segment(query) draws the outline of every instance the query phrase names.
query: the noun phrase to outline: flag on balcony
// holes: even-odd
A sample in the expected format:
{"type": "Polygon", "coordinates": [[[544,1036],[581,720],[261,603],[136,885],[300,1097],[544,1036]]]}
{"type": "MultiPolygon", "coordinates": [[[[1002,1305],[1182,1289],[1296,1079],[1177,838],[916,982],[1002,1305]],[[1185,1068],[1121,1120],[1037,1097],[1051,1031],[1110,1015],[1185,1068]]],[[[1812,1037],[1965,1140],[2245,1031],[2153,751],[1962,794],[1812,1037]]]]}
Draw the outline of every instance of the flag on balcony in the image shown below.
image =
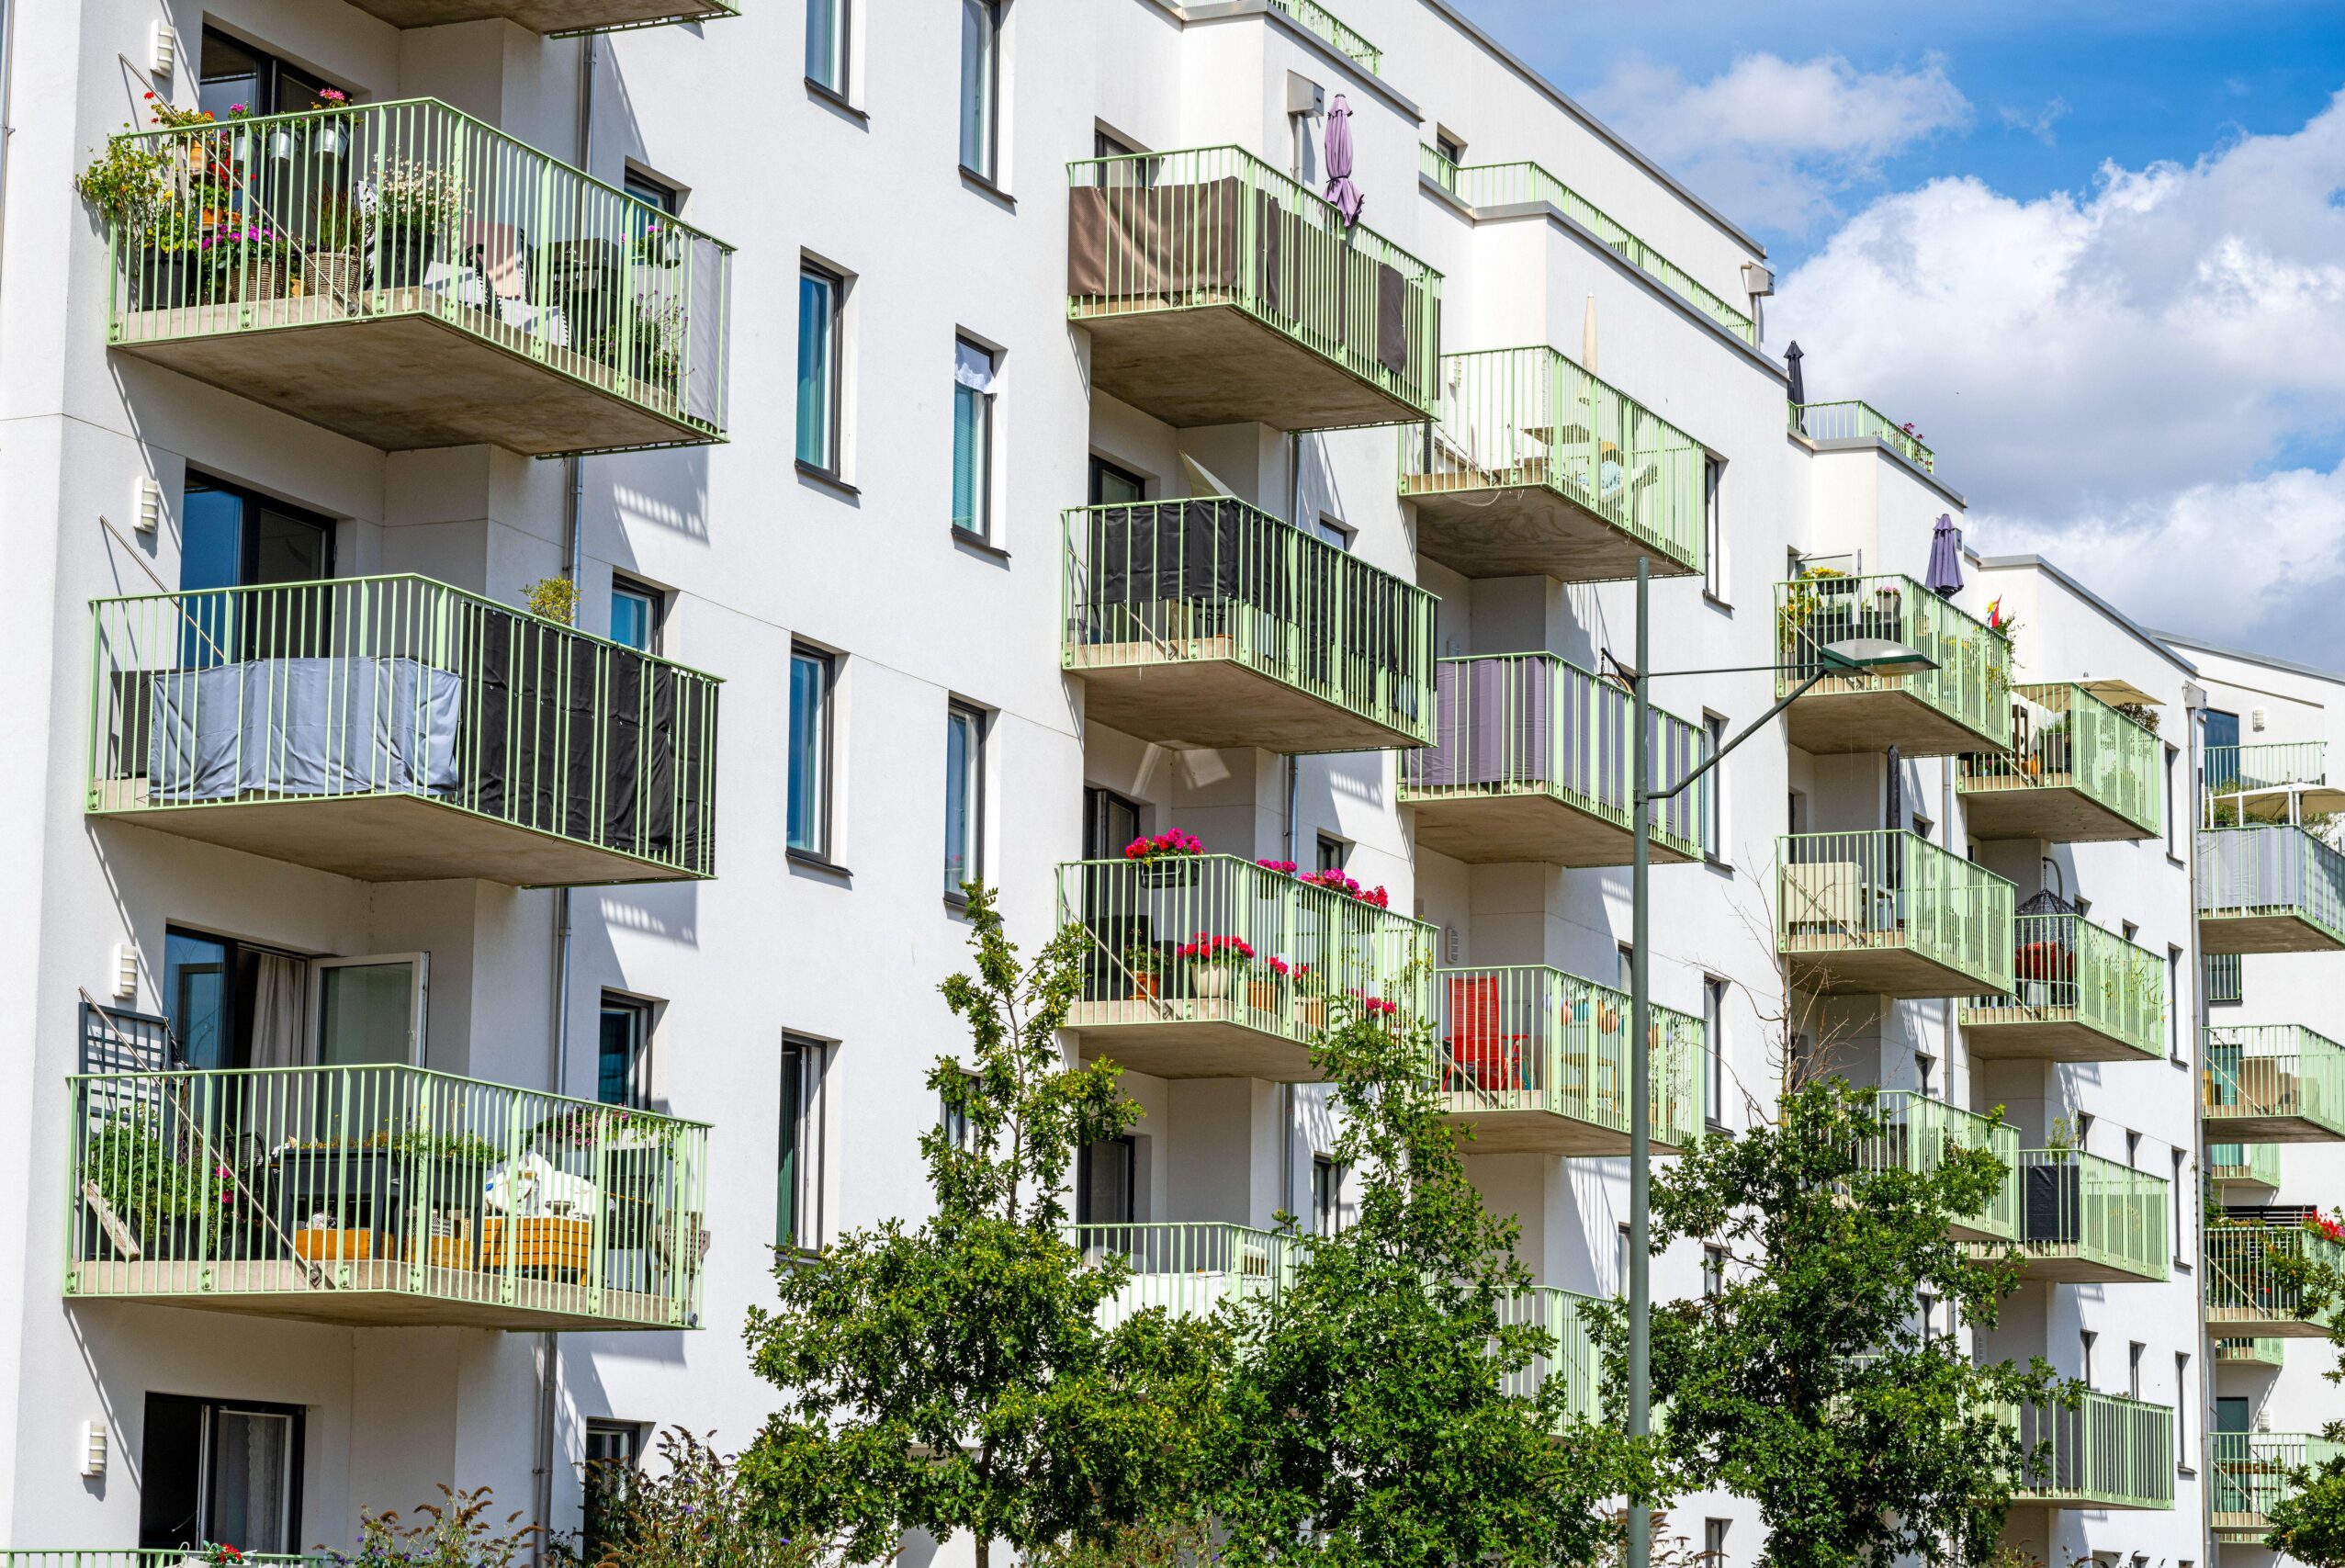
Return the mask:
{"type": "Polygon", "coordinates": [[[1328,109],[1325,145],[1325,164],[1328,177],[1325,192],[1326,197],[1340,212],[1347,227],[1357,223],[1365,199],[1350,179],[1354,163],[1354,148],[1348,122],[1351,113],[1346,96],[1338,94],[1328,109]]]}
{"type": "Polygon", "coordinates": [[[1925,587],[1942,597],[1950,597],[1964,586],[1960,559],[1960,530],[1953,522],[1949,513],[1942,513],[1933,533],[1925,587]]]}

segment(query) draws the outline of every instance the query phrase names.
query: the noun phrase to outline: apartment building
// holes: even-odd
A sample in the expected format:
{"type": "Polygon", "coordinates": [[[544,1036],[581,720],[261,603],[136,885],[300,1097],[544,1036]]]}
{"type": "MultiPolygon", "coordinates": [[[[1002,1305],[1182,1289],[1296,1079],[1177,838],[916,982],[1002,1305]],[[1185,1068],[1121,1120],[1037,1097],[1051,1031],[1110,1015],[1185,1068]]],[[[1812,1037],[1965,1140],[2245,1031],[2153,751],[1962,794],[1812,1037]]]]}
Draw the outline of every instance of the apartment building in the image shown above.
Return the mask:
{"type": "MultiPolygon", "coordinates": [[[[13,772],[8,1113],[4,1539],[15,1548],[309,1547],[457,1483],[574,1525],[582,1460],[633,1456],[660,1424],[744,1441],[770,1406],[737,1337],[774,1254],[919,1207],[929,1064],[958,1038],[934,987],[964,956],[963,882],[993,883],[1021,941],[1072,920],[1091,937],[1068,1049],[1121,1061],[1145,1120],[1080,1171],[1081,1239],[1133,1260],[1136,1298],[1192,1311],[1276,1280],[1280,1212],[1338,1226],[1347,1201],[1308,1041],[1345,992],[1432,1021],[1476,1185],[1517,1216],[1561,1374],[1595,1400],[1579,1303],[1626,1285],[1631,577],[1650,571],[1656,773],[1672,782],[1783,698],[1787,711],[1659,814],[1651,887],[1655,1146],[1766,1117],[1786,1074],[1834,1070],[1892,1092],[1897,1160],[1984,1139],[2014,1174],[1971,1238],[2025,1249],[2028,1281],[1980,1352],[2045,1357],[2096,1391],[2081,1412],[2012,1415],[2051,1457],[2027,1478],[2012,1537],[2047,1560],[2206,1561],[2208,1419],[2247,1369],[2205,1340],[2200,1104],[2214,1092],[2192,918],[2205,653],[2144,631],[2046,562],[1958,556],[1960,468],[1807,359],[1808,400],[1764,326],[1763,248],[1439,0],[973,0],[934,8],[855,0],[18,0],[6,7],[0,478],[33,635],[0,704],[42,762],[13,772]],[[1859,638],[1919,651],[1920,673],[1849,674],[1823,650],[1859,638]],[[1133,840],[1179,832],[1205,855],[1133,859],[1133,840]]],[[[1673,1527],[1737,1562],[1760,1544],[1747,1500],[1685,1498],[1673,1527]]],[[[1707,1262],[1697,1246],[1656,1261],[1659,1295],[1694,1294],[1707,1262]]]]}

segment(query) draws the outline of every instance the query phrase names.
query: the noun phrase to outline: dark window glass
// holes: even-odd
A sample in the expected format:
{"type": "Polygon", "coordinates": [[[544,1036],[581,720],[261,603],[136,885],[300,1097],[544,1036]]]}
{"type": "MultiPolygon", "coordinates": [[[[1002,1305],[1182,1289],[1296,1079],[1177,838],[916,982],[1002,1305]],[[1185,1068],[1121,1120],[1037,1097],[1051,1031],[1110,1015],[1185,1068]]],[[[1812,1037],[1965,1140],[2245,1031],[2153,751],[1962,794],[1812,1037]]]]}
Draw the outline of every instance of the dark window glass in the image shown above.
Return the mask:
{"type": "Polygon", "coordinates": [[[1121,859],[1126,846],[1141,836],[1142,807],[1107,789],[1087,785],[1085,792],[1084,858],[1088,860],[1102,861],[1121,859]]]}
{"type": "Polygon", "coordinates": [[[655,589],[620,578],[613,578],[610,640],[647,653],[657,653],[663,596],[655,589]]]}
{"type": "Polygon", "coordinates": [[[835,667],[829,654],[802,648],[792,652],[786,814],[788,848],[824,858],[829,854],[831,692],[835,667]]]}
{"type": "Polygon", "coordinates": [[[1092,505],[1135,505],[1145,499],[1145,484],[1141,477],[1102,458],[1095,457],[1090,459],[1089,501],[1092,505]]]}
{"type": "Polygon", "coordinates": [[[806,77],[843,98],[849,91],[850,0],[806,0],[806,77]]]}
{"type": "Polygon", "coordinates": [[[297,1406],[198,1399],[152,1393],[146,1395],[140,1469],[140,1546],[146,1551],[190,1551],[210,1542],[229,1542],[248,1554],[282,1554],[298,1551],[304,1413],[297,1406]]]}
{"type": "Polygon", "coordinates": [[[602,1004],[598,1049],[597,1099],[605,1105],[635,1107],[645,1103],[648,1010],[641,1001],[605,995],[602,1004]]]}
{"type": "Polygon", "coordinates": [[[1078,1223],[1092,1224],[1131,1224],[1134,1218],[1134,1141],[1126,1137],[1097,1142],[1082,1150],[1078,1176],[1078,1223]]]}
{"type": "Polygon", "coordinates": [[[836,473],[840,463],[839,446],[840,370],[839,347],[840,316],[844,292],[842,281],[835,275],[809,265],[802,269],[799,295],[796,450],[797,460],[827,473],[836,473]]]}
{"type": "Polygon", "coordinates": [[[999,24],[999,0],[963,0],[960,159],[962,166],[989,180],[996,178],[999,24]]]}
{"type": "Polygon", "coordinates": [[[300,112],[321,107],[321,94],[331,84],[318,75],[209,27],[202,31],[197,107],[223,119],[238,107],[255,115],[300,112]]]}

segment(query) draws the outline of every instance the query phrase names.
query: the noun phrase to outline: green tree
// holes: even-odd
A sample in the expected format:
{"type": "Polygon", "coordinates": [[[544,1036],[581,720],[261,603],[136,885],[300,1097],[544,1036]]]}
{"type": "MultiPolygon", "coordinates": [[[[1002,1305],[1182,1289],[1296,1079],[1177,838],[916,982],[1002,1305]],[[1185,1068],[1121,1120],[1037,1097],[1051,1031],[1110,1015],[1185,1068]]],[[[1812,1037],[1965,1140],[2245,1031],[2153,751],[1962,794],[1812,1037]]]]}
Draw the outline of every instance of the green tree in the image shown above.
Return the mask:
{"type": "MultiPolygon", "coordinates": [[[[1653,1247],[1695,1240],[1725,1248],[1729,1266],[1707,1295],[1654,1311],[1652,1345],[1652,1387],[1664,1455],[1684,1473],[1756,1500],[1769,1536],[1759,1561],[1769,1568],[1830,1568],[1887,1563],[1904,1552],[1971,1564],[1991,1556],[2023,1461],[2029,1460],[2008,1410],[2075,1398],[2054,1386],[2045,1363],[1973,1365],[1957,1342],[1916,1322],[1920,1298],[1952,1303],[1970,1327],[1990,1328],[2016,1279],[2017,1260],[1950,1237],[1948,1222],[1982,1213],[2007,1176],[1996,1156],[1948,1141],[1936,1149],[1907,1148],[1904,1142],[1935,1134],[1884,1115],[1876,1094],[1832,1077],[1788,1089],[1776,1122],[1698,1139],[1653,1179],[1653,1247]]],[[[1615,1367],[1626,1328],[1612,1314],[1604,1331],[1615,1367]]]]}
{"type": "Polygon", "coordinates": [[[1077,1150],[1125,1131],[1138,1116],[1110,1063],[1066,1068],[1056,1038],[1078,989],[1079,932],[1062,931],[1022,970],[987,888],[968,888],[975,972],[948,978],[941,991],[973,1037],[967,1063],[940,1057],[928,1078],[946,1118],[921,1139],[935,1213],[916,1227],[896,1219],[847,1235],[816,1258],[778,1261],[779,1309],[752,1312],[746,1331],[755,1371],[783,1389],[785,1401],[742,1459],[742,1478],[788,1531],[837,1540],[851,1562],[892,1559],[906,1531],[973,1535],[979,1568],[998,1540],[1022,1552],[1109,1539],[1193,1487],[1218,1415],[1226,1345],[1213,1323],[1143,1311],[1103,1329],[1099,1316],[1128,1278],[1120,1262],[1088,1263],[1069,1239],[1063,1199],[1077,1150]]]}
{"type": "Polygon", "coordinates": [[[1456,1564],[1538,1565],[1593,1562],[1607,1534],[1604,1500],[1627,1489],[1644,1495],[1627,1443],[1612,1427],[1573,1418],[1566,1378],[1552,1375],[1528,1398],[1501,1386],[1556,1346],[1534,1322],[1510,1321],[1506,1304],[1528,1293],[1533,1281],[1513,1253],[1519,1225],[1489,1213],[1469,1181],[1426,1067],[1434,1047],[1428,1032],[1346,1008],[1314,1051],[1339,1114],[1336,1158],[1361,1176],[1357,1219],[1337,1235],[1296,1237],[1297,1261],[1278,1292],[1246,1299],[1234,1313],[1241,1353],[1232,1374],[1227,1467],[1210,1506],[1225,1562],[1238,1568],[1275,1562],[1288,1568],[1455,1568],[1456,1564]]]}
{"type": "MultiPolygon", "coordinates": [[[[2345,1568],[2345,1420],[2325,1424],[2320,1436],[2332,1448],[2328,1458],[2291,1470],[2280,1496],[2268,1506],[2265,1546],[2316,1568],[2345,1568]]],[[[2328,1249],[2308,1246],[2300,1249],[2268,1247],[2257,1262],[2268,1278],[2261,1289],[2278,1299],[2292,1301],[2291,1313],[2309,1318],[2328,1315],[2328,1342],[2340,1356],[2323,1375],[2331,1384],[2345,1382],[2345,1313],[2335,1310],[2345,1298],[2345,1276],[2328,1249]]],[[[2335,1213],[2306,1223],[2308,1229],[2331,1239],[2341,1217],[2335,1213]]],[[[2227,1464],[2240,1461],[2216,1453],[2217,1485],[2253,1486],[2253,1480],[2230,1481],[2223,1473],[2227,1464]]],[[[2213,1286],[2223,1289],[2219,1267],[2213,1286]]]]}
{"type": "MultiPolygon", "coordinates": [[[[2345,1568],[2345,1452],[2293,1472],[2287,1490],[2269,1508],[2264,1546],[2314,1568],[2345,1568]]],[[[2345,1442],[2345,1424],[2330,1424],[2324,1435],[2332,1442],[2345,1442]]],[[[2226,1484],[2218,1472],[2217,1485],[2226,1484]]]]}

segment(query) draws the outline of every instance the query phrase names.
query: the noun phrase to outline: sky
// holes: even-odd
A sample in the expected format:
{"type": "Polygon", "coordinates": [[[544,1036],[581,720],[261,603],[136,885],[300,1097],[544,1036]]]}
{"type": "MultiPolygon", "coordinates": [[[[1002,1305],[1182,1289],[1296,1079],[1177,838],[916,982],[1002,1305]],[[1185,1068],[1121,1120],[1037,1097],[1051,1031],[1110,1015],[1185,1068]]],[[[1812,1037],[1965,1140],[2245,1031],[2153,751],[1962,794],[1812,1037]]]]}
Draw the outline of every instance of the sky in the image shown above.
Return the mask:
{"type": "Polygon", "coordinates": [[[2033,0],[1911,7],[1820,0],[1772,6],[1673,0],[1604,7],[1581,0],[1451,0],[1468,15],[1765,245],[1778,280],[1764,314],[1770,353],[1799,341],[1810,399],[1858,397],[1919,429],[1938,455],[1937,475],[1967,498],[1967,541],[1985,553],[2041,552],[2145,624],[2345,671],[2345,5],[2339,0],[2033,0]]]}

